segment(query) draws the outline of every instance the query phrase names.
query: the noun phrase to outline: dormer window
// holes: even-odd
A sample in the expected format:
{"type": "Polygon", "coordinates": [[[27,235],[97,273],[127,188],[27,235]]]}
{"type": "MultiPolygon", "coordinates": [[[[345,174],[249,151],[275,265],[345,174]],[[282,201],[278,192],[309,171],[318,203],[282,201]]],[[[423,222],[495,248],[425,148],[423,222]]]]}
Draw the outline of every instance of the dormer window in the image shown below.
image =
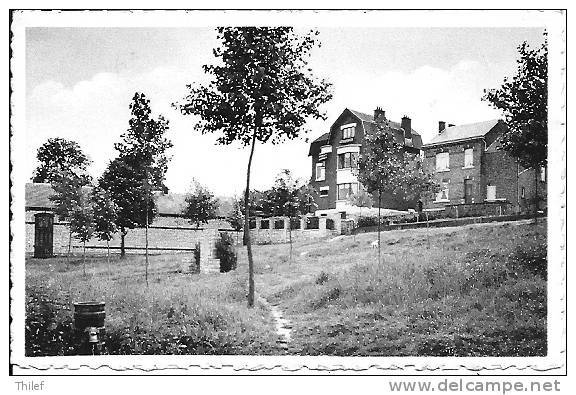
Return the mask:
{"type": "Polygon", "coordinates": [[[354,138],[355,134],[355,129],[356,125],[357,124],[353,123],[352,124],[348,124],[344,125],[341,126],[342,136],[342,140],[345,140],[354,138]]]}

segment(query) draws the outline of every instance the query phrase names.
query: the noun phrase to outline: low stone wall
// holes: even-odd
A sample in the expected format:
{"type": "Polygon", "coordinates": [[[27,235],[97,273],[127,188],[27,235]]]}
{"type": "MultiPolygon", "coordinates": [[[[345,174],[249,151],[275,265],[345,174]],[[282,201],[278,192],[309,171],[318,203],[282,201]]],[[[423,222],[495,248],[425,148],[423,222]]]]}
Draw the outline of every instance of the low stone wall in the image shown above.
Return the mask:
{"type": "MultiPolygon", "coordinates": [[[[533,218],[533,215],[529,214],[520,214],[518,215],[506,215],[498,216],[476,217],[469,217],[454,219],[443,219],[433,220],[426,222],[417,222],[394,224],[382,225],[381,230],[385,231],[422,228],[430,227],[430,228],[463,226],[466,225],[482,223],[498,222],[515,221],[533,218]]],[[[357,234],[364,233],[377,232],[378,228],[377,226],[370,226],[366,227],[356,228],[353,233],[357,234]]],[[[544,217],[542,214],[540,217],[544,217]]]]}
{"type": "Polygon", "coordinates": [[[331,235],[339,235],[342,231],[342,219],[333,217],[310,217],[302,216],[296,222],[294,218],[291,231],[290,230],[290,220],[288,217],[254,218],[255,226],[250,231],[251,241],[255,244],[267,244],[288,243],[292,237],[292,241],[310,240],[325,237],[331,235]]]}
{"type": "MultiPolygon", "coordinates": [[[[219,236],[218,229],[195,228],[190,226],[161,226],[153,225],[148,228],[148,248],[150,254],[158,254],[170,252],[193,252],[200,245],[200,272],[219,272],[219,260],[215,256],[215,243],[219,236]]],[[[67,253],[70,236],[68,222],[62,221],[55,221],[53,229],[53,254],[58,255],[63,255],[67,253]]],[[[145,252],[146,241],[144,228],[130,229],[125,238],[126,254],[141,254],[145,252]]],[[[25,228],[26,253],[30,255],[34,253],[35,226],[33,221],[27,221],[25,228]]],[[[90,254],[106,254],[107,243],[94,237],[86,243],[86,252],[90,254]]],[[[72,254],[81,254],[83,250],[83,244],[77,239],[72,237],[71,250],[72,254]]],[[[119,253],[121,239],[120,234],[116,234],[110,242],[110,248],[115,253],[119,253]]]]}
{"type": "Polygon", "coordinates": [[[476,217],[509,215],[516,214],[514,206],[510,202],[504,201],[498,201],[494,202],[487,202],[471,204],[463,204],[447,205],[444,210],[444,216],[447,218],[476,217]]]}

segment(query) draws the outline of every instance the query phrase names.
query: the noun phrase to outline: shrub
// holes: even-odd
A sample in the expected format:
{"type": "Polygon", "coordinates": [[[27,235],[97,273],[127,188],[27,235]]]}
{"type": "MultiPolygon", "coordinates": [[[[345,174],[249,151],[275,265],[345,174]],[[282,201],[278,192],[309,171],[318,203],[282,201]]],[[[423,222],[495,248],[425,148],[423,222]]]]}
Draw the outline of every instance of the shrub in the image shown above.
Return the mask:
{"type": "Polygon", "coordinates": [[[307,229],[319,229],[319,218],[317,217],[308,217],[307,220],[307,229]]]}
{"type": "Polygon", "coordinates": [[[296,229],[300,229],[301,225],[301,223],[300,218],[291,218],[290,221],[290,225],[292,230],[296,229]]]}
{"type": "Polygon", "coordinates": [[[237,265],[237,256],[236,251],[234,245],[234,240],[231,235],[225,232],[221,232],[219,238],[216,243],[216,256],[220,261],[220,272],[228,272],[236,269],[237,265]]]}
{"type": "Polygon", "coordinates": [[[357,227],[363,227],[374,226],[378,225],[378,218],[376,217],[371,217],[359,216],[357,222],[357,227]]]}
{"type": "Polygon", "coordinates": [[[326,221],[326,228],[330,230],[334,230],[334,220],[332,218],[328,218],[326,221]]]}
{"type": "Polygon", "coordinates": [[[199,273],[200,271],[200,263],[201,249],[200,244],[198,241],[195,246],[194,255],[194,263],[190,265],[190,271],[193,273],[199,273]]]}
{"type": "Polygon", "coordinates": [[[328,281],[329,277],[327,273],[323,271],[319,273],[319,274],[316,278],[315,283],[319,285],[320,285],[328,281]]]}

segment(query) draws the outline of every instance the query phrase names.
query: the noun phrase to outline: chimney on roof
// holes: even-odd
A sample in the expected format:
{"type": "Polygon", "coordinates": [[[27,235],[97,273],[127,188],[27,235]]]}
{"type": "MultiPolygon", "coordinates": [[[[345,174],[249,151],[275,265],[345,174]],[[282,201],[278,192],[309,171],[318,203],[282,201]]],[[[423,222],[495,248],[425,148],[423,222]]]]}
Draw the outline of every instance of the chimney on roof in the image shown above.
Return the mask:
{"type": "Polygon", "coordinates": [[[385,112],[381,107],[377,107],[374,111],[374,122],[379,123],[379,122],[383,122],[386,119],[385,112]]]}
{"type": "Polygon", "coordinates": [[[442,133],[446,127],[446,122],[444,121],[439,121],[439,127],[438,129],[439,133],[442,133]]]}
{"type": "Polygon", "coordinates": [[[401,122],[401,126],[403,130],[404,128],[404,138],[407,139],[412,139],[411,119],[407,116],[406,115],[402,117],[401,122]]]}

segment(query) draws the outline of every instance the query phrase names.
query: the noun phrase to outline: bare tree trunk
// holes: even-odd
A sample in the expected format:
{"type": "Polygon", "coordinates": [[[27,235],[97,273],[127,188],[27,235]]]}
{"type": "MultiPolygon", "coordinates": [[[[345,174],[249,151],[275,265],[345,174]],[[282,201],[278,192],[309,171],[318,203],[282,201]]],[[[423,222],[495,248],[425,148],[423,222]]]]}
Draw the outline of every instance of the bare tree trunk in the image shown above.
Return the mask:
{"type": "Polygon", "coordinates": [[[85,255],[85,246],[86,242],[84,240],[83,243],[83,272],[84,276],[86,276],[86,272],[85,255]]]}
{"type": "Polygon", "coordinates": [[[290,246],[289,253],[289,261],[290,265],[292,263],[293,255],[292,235],[291,228],[291,216],[289,219],[289,225],[288,229],[289,233],[289,242],[290,246]]]}
{"type": "Polygon", "coordinates": [[[536,167],[534,168],[535,182],[535,187],[534,206],[534,224],[538,224],[538,217],[537,219],[538,213],[538,205],[539,201],[538,190],[538,182],[539,184],[538,175],[538,171],[536,167]]]}
{"type": "Polygon", "coordinates": [[[247,168],[246,185],[244,199],[245,214],[244,219],[244,236],[247,248],[248,262],[248,270],[249,274],[248,283],[248,307],[253,307],[255,296],[254,273],[254,267],[250,234],[249,223],[249,219],[250,215],[249,210],[249,198],[250,178],[251,168],[255,145],[256,139],[256,131],[254,131],[252,138],[250,155],[247,168]]]}
{"type": "Polygon", "coordinates": [[[123,259],[125,258],[125,239],[126,233],[125,229],[121,229],[121,233],[120,231],[121,237],[121,249],[120,258],[123,259]]]}
{"type": "Polygon", "coordinates": [[[66,261],[67,259],[67,266],[69,263],[69,257],[71,252],[72,234],[72,230],[70,224],[69,225],[69,239],[67,255],[66,261]]]}
{"type": "Polygon", "coordinates": [[[149,216],[148,211],[149,201],[148,203],[149,196],[148,173],[148,169],[146,169],[146,194],[145,198],[146,202],[146,217],[145,240],[145,279],[147,288],[149,286],[148,279],[148,268],[149,264],[148,245],[148,240],[149,216]]]}
{"type": "Polygon", "coordinates": [[[378,268],[380,267],[381,263],[381,189],[379,189],[378,210],[378,268]]]}
{"type": "Polygon", "coordinates": [[[430,249],[430,245],[429,230],[428,213],[428,211],[426,211],[426,228],[427,244],[427,248],[430,249]]]}
{"type": "Polygon", "coordinates": [[[108,275],[110,278],[111,274],[110,259],[110,247],[109,240],[107,240],[107,261],[108,275]]]}

